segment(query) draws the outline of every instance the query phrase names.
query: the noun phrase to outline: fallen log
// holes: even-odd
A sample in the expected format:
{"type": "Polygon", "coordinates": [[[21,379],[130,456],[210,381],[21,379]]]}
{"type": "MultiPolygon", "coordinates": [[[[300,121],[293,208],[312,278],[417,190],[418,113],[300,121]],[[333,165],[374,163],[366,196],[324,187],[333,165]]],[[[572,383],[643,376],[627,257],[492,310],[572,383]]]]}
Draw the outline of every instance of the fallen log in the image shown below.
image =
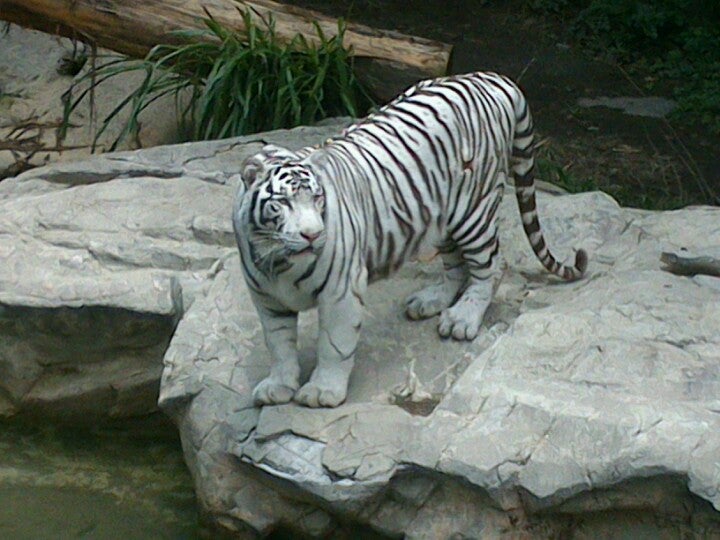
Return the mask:
{"type": "MultiPolygon", "coordinates": [[[[316,23],[327,37],[337,34],[337,20],[315,12],[267,0],[254,0],[243,2],[232,0],[104,0],[0,0],[0,19],[48,32],[72,35],[93,41],[98,45],[133,57],[142,57],[154,46],[161,43],[179,43],[179,37],[172,35],[174,31],[205,28],[202,20],[208,13],[222,25],[242,32],[244,28],[239,9],[250,9],[259,16],[267,19],[271,15],[275,23],[276,34],[282,40],[289,40],[300,33],[312,42],[317,42],[316,23]]],[[[345,33],[345,45],[351,47],[356,60],[358,76],[379,99],[388,99],[410,84],[420,79],[441,76],[447,72],[451,49],[450,45],[435,41],[355,24],[348,24],[345,33]]]]}

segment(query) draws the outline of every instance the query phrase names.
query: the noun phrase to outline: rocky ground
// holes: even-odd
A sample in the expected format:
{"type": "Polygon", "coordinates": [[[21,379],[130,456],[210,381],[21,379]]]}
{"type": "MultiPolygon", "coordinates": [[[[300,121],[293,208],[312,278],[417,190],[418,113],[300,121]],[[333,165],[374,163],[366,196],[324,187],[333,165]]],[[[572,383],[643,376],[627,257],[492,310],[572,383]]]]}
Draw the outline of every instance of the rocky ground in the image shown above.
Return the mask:
{"type": "MultiPolygon", "coordinates": [[[[35,169],[0,184],[0,249],[7,264],[0,268],[0,410],[5,416],[58,418],[78,422],[127,417],[154,410],[159,385],[160,406],[177,423],[204,519],[214,527],[250,538],[284,529],[317,537],[340,533],[348,523],[385,535],[424,538],[517,534],[611,536],[628,529],[651,535],[720,535],[719,419],[720,364],[717,322],[720,318],[720,282],[712,276],[680,277],[662,270],[661,252],[720,257],[720,209],[706,206],[664,213],[624,209],[603,193],[553,196],[541,192],[539,208],[551,247],[563,258],[582,245],[591,259],[587,278],[572,284],[557,283],[540,268],[523,236],[513,196],[506,197],[500,213],[505,274],[480,338],[470,344],[439,340],[433,320],[416,323],[403,318],[403,296],[437,278],[438,266],[411,264],[393,278],[371,287],[366,321],[347,403],[335,410],[312,410],[293,405],[253,408],[250,390],[268,372],[269,358],[241,275],[229,219],[239,163],[267,142],[297,147],[323,140],[339,131],[339,124],[218,141],[161,147],[35,169]]],[[[311,312],[301,319],[301,344],[306,377],[312,365],[316,320],[311,312]]]]}

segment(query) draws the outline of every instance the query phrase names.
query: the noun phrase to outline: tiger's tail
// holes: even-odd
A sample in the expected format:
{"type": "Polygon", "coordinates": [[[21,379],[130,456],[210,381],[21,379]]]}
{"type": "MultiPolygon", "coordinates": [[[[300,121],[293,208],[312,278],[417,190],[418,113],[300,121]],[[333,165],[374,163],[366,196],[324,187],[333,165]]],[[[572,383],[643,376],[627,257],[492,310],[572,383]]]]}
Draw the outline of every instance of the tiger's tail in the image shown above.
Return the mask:
{"type": "Polygon", "coordinates": [[[532,248],[538,259],[548,271],[568,281],[576,280],[582,277],[587,268],[588,260],[587,253],[582,249],[577,250],[574,265],[570,266],[559,263],[547,246],[539,222],[537,210],[534,177],[535,169],[533,120],[527,102],[520,91],[515,110],[516,120],[512,152],[512,170],[515,182],[515,190],[521,216],[523,228],[532,248]]]}

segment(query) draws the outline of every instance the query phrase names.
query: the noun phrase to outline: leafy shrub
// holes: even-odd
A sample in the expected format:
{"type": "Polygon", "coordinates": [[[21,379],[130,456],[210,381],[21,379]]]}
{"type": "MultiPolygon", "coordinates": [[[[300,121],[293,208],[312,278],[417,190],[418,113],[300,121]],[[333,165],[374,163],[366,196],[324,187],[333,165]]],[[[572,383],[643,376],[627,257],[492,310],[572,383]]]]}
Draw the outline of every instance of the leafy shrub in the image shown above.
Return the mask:
{"type": "Polygon", "coordinates": [[[715,132],[720,134],[720,3],[716,0],[583,0],[573,3],[563,0],[530,0],[530,7],[542,13],[566,20],[571,36],[592,52],[610,57],[624,64],[641,66],[664,79],[675,83],[675,96],[679,104],[677,115],[685,115],[701,121],[715,132]]]}
{"type": "Polygon", "coordinates": [[[667,53],[667,55],[655,64],[654,69],[659,75],[678,81],[674,92],[680,106],[674,115],[687,115],[700,121],[716,133],[720,134],[720,31],[703,28],[693,28],[683,34],[682,46],[667,53]]]}
{"type": "Polygon", "coordinates": [[[590,47],[603,50],[623,60],[635,60],[641,56],[651,56],[663,53],[668,47],[677,46],[678,35],[687,22],[682,11],[678,10],[676,4],[681,2],[670,0],[650,3],[627,0],[593,0],[585,9],[581,11],[571,26],[574,35],[590,47]]]}
{"type": "Polygon", "coordinates": [[[570,0],[530,0],[529,5],[535,11],[545,14],[559,14],[565,12],[570,6],[570,0]]]}
{"type": "Polygon", "coordinates": [[[262,19],[262,26],[258,25],[250,11],[241,12],[246,30],[242,33],[226,28],[208,15],[205,29],[175,32],[174,37],[182,39],[183,45],[157,45],[141,60],[118,57],[91,69],[78,79],[65,97],[64,129],[68,128],[71,115],[85,97],[104,81],[112,77],[134,71],[145,72],[141,84],[122,100],[103,121],[95,136],[95,143],[123,110],[129,109],[128,119],[110,149],[114,150],[122,140],[137,133],[139,116],[150,104],[167,95],[175,95],[180,127],[189,140],[215,139],[274,129],[313,123],[325,117],[340,115],[361,116],[368,110],[373,102],[355,77],[350,51],[343,46],[344,26],[340,21],[337,35],[327,38],[316,24],[319,44],[315,45],[299,34],[288,43],[281,43],[276,34],[273,20],[262,19]]]}

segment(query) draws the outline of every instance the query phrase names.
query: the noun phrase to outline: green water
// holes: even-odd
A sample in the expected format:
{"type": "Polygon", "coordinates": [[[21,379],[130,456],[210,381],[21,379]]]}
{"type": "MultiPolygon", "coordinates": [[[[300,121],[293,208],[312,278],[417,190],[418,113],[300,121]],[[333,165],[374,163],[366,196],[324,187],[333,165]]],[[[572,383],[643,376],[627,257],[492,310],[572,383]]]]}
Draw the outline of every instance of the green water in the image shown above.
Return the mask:
{"type": "Polygon", "coordinates": [[[81,539],[193,539],[198,537],[197,514],[192,482],[183,460],[178,436],[168,422],[157,418],[145,421],[92,429],[0,423],[0,540],[81,539]]]}

